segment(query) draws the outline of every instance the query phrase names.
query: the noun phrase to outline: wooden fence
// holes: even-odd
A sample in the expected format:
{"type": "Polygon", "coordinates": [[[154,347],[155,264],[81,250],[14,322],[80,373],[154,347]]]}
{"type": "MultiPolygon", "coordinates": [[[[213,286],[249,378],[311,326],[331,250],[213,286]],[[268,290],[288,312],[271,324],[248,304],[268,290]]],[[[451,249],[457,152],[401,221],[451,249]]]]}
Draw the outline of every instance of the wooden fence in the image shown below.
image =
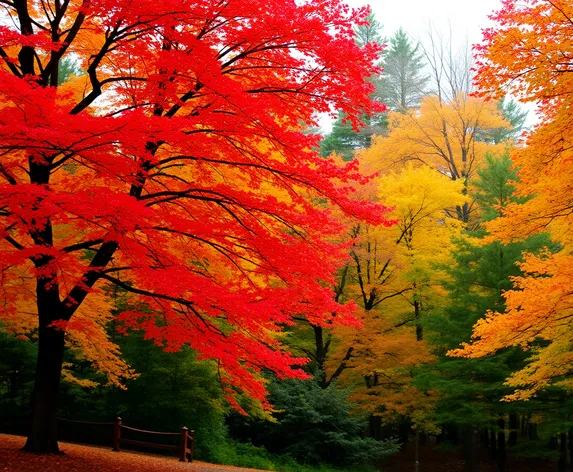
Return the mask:
{"type": "Polygon", "coordinates": [[[186,462],[192,462],[194,455],[195,432],[193,430],[189,431],[187,427],[182,427],[179,432],[161,432],[138,429],[123,424],[122,419],[118,417],[114,422],[95,422],[71,420],[63,418],[58,418],[59,420],[74,423],[90,425],[113,425],[114,429],[113,440],[113,451],[120,452],[120,444],[126,444],[144,447],[178,451],[179,453],[179,461],[186,462]],[[179,437],[179,444],[175,445],[136,440],[123,437],[122,430],[128,430],[140,433],[164,436],[179,437]]]}

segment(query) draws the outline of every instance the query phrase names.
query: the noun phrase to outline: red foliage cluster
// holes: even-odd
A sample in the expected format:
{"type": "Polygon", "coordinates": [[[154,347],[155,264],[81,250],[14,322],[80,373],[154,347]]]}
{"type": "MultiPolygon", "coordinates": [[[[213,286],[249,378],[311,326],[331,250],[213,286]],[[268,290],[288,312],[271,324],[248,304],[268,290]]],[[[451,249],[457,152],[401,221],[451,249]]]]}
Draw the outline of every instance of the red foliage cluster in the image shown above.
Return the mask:
{"type": "Polygon", "coordinates": [[[384,217],[386,209],[352,199],[353,183],[363,181],[355,165],[338,166],[315,153],[317,136],[301,132],[316,121],[316,112],[342,110],[352,119],[375,108],[369,97],[373,86],[364,79],[376,71],[377,45],[356,46],[353,27],[365,21],[366,9],[352,11],[338,0],[299,1],[289,0],[194,0],[134,1],[102,0],[55,2],[47,8],[25,0],[5,4],[15,26],[0,28],[0,153],[0,263],[4,324],[16,325],[22,316],[38,312],[40,344],[35,410],[49,412],[52,421],[65,337],[55,331],[75,329],[72,317],[90,295],[110,284],[131,294],[130,308],[119,317],[125,327],[145,330],[148,337],[171,351],[186,345],[215,360],[226,383],[229,401],[239,408],[234,394],[245,393],[268,407],[260,370],[269,369],[281,377],[304,377],[298,367],[303,361],[283,351],[276,335],[297,316],[305,316],[315,325],[352,321],[352,306],[341,306],[333,301],[332,278],[346,251],[335,239],[344,229],[328,208],[339,207],[347,214],[375,223],[390,224],[384,217]],[[85,73],[61,85],[61,62],[65,59],[77,60],[85,73]],[[35,306],[22,308],[33,297],[35,306]]]}

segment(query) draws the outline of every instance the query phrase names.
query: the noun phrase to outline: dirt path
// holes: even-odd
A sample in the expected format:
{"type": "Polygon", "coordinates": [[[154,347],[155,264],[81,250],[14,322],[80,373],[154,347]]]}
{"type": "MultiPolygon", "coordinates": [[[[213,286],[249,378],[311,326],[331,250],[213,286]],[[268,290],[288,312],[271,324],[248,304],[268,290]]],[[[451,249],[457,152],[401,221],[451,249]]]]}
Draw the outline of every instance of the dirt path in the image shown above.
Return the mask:
{"type": "Polygon", "coordinates": [[[0,472],[47,472],[51,471],[74,472],[175,472],[183,471],[188,472],[251,472],[256,469],[249,469],[218,465],[195,461],[191,463],[183,463],[172,457],[167,458],[131,452],[123,452],[115,453],[108,448],[87,446],[68,443],[60,443],[63,455],[37,455],[21,451],[25,441],[24,437],[0,434],[0,472]]]}

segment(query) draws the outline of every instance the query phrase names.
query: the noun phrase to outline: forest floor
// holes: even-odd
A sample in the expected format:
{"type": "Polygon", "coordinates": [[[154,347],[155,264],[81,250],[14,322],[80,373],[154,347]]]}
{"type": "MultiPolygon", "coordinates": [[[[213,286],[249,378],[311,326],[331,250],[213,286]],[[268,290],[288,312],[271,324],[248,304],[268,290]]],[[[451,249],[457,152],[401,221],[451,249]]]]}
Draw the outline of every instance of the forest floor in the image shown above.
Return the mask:
{"type": "Polygon", "coordinates": [[[190,463],[179,462],[176,458],[151,455],[129,451],[116,453],[105,447],[89,446],[61,442],[60,444],[63,455],[40,455],[20,451],[25,442],[25,437],[0,434],[0,472],[98,472],[176,472],[180,471],[191,472],[247,472],[255,470],[206,463],[197,461],[190,463]]]}
{"type": "MultiPolygon", "coordinates": [[[[419,463],[419,472],[465,472],[465,463],[461,453],[443,450],[436,446],[434,438],[428,438],[425,445],[420,448],[419,463]]],[[[406,447],[402,447],[399,453],[387,459],[382,466],[383,472],[415,472],[415,447],[412,437],[406,447]]],[[[508,456],[506,468],[506,472],[550,472],[557,471],[557,463],[551,461],[508,456]]],[[[477,452],[477,472],[498,472],[497,462],[489,458],[489,451],[478,446],[477,452]]]]}
{"type": "MultiPolygon", "coordinates": [[[[90,446],[61,442],[62,455],[38,455],[21,451],[25,441],[24,437],[4,434],[0,434],[0,472],[49,472],[53,471],[72,472],[184,472],[252,472],[256,470],[204,463],[199,461],[188,463],[178,462],[177,458],[154,455],[130,451],[115,453],[108,447],[90,446]]],[[[419,472],[464,472],[464,461],[461,455],[450,451],[441,451],[431,438],[425,446],[421,446],[419,472]]],[[[383,472],[411,472],[415,471],[413,441],[411,441],[396,455],[391,457],[382,467],[383,472]]],[[[557,470],[555,462],[509,457],[506,472],[549,472],[557,470]]],[[[479,472],[497,472],[497,463],[489,459],[487,450],[478,450],[479,472]]]]}

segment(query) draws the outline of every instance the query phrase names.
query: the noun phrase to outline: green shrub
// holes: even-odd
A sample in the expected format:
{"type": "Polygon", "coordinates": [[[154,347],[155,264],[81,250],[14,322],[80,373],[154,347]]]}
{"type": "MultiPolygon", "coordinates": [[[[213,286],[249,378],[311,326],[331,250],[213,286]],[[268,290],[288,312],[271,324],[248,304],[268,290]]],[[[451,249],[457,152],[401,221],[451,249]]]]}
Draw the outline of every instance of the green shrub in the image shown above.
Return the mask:
{"type": "Polygon", "coordinates": [[[270,401],[278,411],[276,415],[278,421],[274,423],[248,418],[231,417],[230,426],[231,433],[234,438],[261,446],[275,454],[285,454],[304,464],[361,465],[371,463],[398,450],[396,441],[377,441],[371,438],[360,437],[365,424],[365,419],[351,415],[352,404],[346,400],[347,392],[332,385],[324,390],[315,381],[288,381],[272,381],[270,401]]]}

